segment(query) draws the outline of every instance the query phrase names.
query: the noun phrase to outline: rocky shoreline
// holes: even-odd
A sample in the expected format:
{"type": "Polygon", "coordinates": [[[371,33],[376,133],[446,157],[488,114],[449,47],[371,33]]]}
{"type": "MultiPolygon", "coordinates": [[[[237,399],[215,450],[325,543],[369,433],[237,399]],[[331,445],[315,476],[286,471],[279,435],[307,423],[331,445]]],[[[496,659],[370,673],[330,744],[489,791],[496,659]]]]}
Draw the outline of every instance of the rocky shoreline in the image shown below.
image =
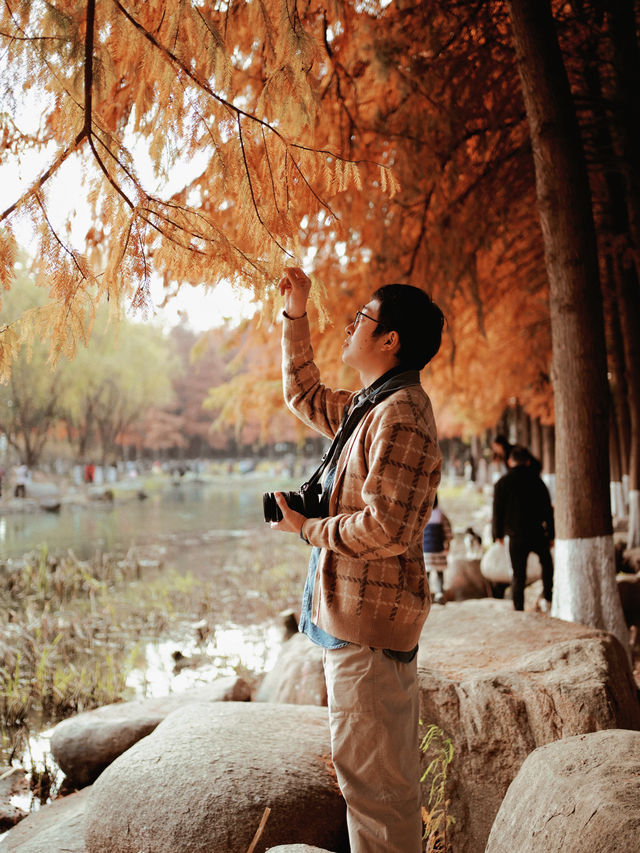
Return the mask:
{"type": "MultiPolygon", "coordinates": [[[[67,775],[67,787],[79,789],[27,817],[4,837],[0,848],[28,853],[246,853],[255,840],[254,852],[323,850],[341,853],[347,849],[344,806],[331,765],[320,655],[304,637],[296,635],[285,643],[278,662],[256,693],[241,678],[221,679],[204,688],[166,698],[114,705],[75,716],[57,725],[51,741],[54,756],[67,775]]],[[[490,853],[561,850],[566,853],[603,850],[592,845],[536,846],[553,784],[568,802],[590,786],[589,765],[572,764],[573,757],[591,749],[598,757],[598,774],[608,785],[607,807],[595,808],[592,821],[601,844],[607,830],[626,851],[637,842],[637,802],[633,809],[625,788],[640,781],[640,720],[637,690],[622,646],[608,633],[528,612],[515,614],[509,602],[488,599],[447,604],[433,611],[424,627],[419,654],[421,717],[425,725],[436,725],[453,741],[454,753],[448,772],[445,794],[454,823],[448,840],[454,853],[483,853],[488,841],[490,853]],[[553,765],[548,784],[538,781],[539,794],[520,798],[530,818],[519,820],[518,845],[510,844],[517,807],[510,785],[523,785],[520,773],[539,775],[537,754],[553,749],[553,765]],[[566,785],[567,766],[572,766],[570,787],[566,785]]],[[[554,819],[558,837],[577,837],[574,824],[583,813],[558,800],[554,819]]],[[[429,779],[424,780],[424,805],[428,804],[429,779]]],[[[423,755],[424,770],[431,757],[423,755]]]]}

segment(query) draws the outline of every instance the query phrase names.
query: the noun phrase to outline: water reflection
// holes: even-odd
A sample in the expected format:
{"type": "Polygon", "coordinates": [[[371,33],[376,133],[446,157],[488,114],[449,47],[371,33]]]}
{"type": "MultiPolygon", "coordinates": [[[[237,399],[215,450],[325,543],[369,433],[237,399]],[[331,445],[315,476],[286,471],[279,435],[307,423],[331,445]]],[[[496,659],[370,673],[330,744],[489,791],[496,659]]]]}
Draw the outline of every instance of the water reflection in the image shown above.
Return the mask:
{"type": "Polygon", "coordinates": [[[145,643],[142,649],[143,665],[133,669],[127,680],[127,686],[135,691],[138,698],[165,696],[171,692],[180,693],[191,688],[208,684],[217,678],[244,672],[265,672],[273,668],[282,640],[282,628],[270,624],[250,628],[235,626],[216,628],[212,637],[205,643],[189,642],[184,639],[145,643]],[[177,668],[174,656],[177,648],[184,656],[177,668]]]}
{"type": "Polygon", "coordinates": [[[228,535],[232,530],[247,530],[263,524],[260,483],[222,482],[183,482],[171,484],[141,500],[134,491],[112,504],[101,501],[63,505],[57,514],[37,510],[0,516],[0,559],[17,558],[33,548],[46,544],[50,551],[72,549],[80,559],[88,559],[98,550],[128,549],[132,545],[145,545],[171,535],[191,533],[198,534],[228,535]]]}

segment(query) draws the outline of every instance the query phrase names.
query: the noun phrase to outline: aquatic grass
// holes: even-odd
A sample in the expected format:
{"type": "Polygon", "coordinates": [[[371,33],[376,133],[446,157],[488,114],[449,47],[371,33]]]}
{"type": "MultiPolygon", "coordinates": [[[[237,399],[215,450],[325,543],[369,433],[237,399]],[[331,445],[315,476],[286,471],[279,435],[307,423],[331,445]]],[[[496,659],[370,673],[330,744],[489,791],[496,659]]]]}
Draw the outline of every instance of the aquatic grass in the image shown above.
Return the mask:
{"type": "Polygon", "coordinates": [[[19,729],[35,717],[54,721],[70,714],[127,698],[126,678],[133,666],[132,637],[151,628],[157,630],[156,608],[168,611],[175,602],[182,603],[190,583],[182,577],[164,588],[158,578],[148,585],[140,583],[143,568],[132,552],[120,557],[99,554],[91,561],[80,561],[71,552],[57,557],[42,548],[17,563],[0,563],[0,606],[9,619],[0,634],[0,726],[4,742],[13,747],[20,736],[19,729]],[[135,585],[135,594],[126,596],[135,585]]]}
{"type": "Polygon", "coordinates": [[[8,615],[9,621],[0,634],[0,724],[5,740],[15,744],[18,728],[35,715],[52,722],[73,713],[128,698],[127,677],[141,657],[137,637],[156,639],[195,619],[210,615],[216,599],[213,583],[208,584],[188,573],[162,568],[160,561],[140,558],[133,549],[123,555],[96,554],[92,560],[82,562],[70,551],[63,555],[50,554],[45,547],[26,555],[21,562],[0,563],[0,606],[8,615]]]}
{"type": "MultiPolygon", "coordinates": [[[[204,541],[198,553],[198,572],[181,571],[181,551],[164,566],[166,546],[154,545],[112,554],[97,552],[91,559],[81,560],[72,551],[53,553],[43,546],[18,560],[0,561],[0,611],[6,616],[0,634],[0,759],[24,752],[28,732],[39,731],[68,715],[133,697],[126,681],[135,670],[145,670],[145,646],[167,638],[184,637],[188,644],[199,639],[194,624],[204,622],[203,639],[221,626],[260,625],[277,618],[279,612],[298,605],[309,554],[308,547],[302,542],[291,543],[257,536],[234,540],[221,557],[218,539],[204,541]]],[[[234,669],[248,679],[253,675],[233,655],[224,661],[212,655],[211,665],[234,669]]],[[[144,684],[144,677],[134,677],[131,684],[144,684]]]]}

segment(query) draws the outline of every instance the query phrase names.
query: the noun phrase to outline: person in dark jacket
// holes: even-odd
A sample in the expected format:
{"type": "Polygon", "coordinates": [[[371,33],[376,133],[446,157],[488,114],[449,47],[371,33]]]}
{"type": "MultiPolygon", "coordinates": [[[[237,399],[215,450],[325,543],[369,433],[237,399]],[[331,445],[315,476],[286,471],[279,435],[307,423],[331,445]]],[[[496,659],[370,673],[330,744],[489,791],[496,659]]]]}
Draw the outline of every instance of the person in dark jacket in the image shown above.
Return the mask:
{"type": "Polygon", "coordinates": [[[492,531],[494,540],[503,543],[504,537],[509,535],[509,550],[513,572],[512,591],[513,603],[516,610],[524,610],[524,590],[526,582],[526,566],[529,553],[536,553],[540,560],[542,569],[543,591],[542,609],[548,613],[552,596],[553,580],[553,564],[550,551],[555,536],[553,510],[548,490],[530,461],[528,449],[516,444],[511,450],[507,463],[510,470],[496,484],[494,490],[492,531]]]}

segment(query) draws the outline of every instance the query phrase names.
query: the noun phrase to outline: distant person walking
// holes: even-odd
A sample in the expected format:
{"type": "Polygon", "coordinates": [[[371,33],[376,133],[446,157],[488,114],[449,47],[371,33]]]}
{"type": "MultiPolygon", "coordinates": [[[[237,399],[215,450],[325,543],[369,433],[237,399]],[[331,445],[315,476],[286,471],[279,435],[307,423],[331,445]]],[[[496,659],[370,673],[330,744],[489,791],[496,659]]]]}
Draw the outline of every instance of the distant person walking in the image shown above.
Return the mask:
{"type": "Polygon", "coordinates": [[[513,573],[512,592],[514,609],[520,611],[524,609],[524,590],[526,583],[526,568],[528,555],[532,552],[538,555],[542,566],[543,598],[540,603],[543,612],[549,612],[553,585],[553,564],[550,551],[555,534],[552,503],[547,488],[537,472],[537,467],[531,463],[531,455],[527,449],[519,444],[511,449],[507,462],[509,472],[499,479],[494,488],[492,531],[494,540],[503,544],[504,536],[509,536],[509,551],[513,573]]]}
{"type": "Polygon", "coordinates": [[[436,495],[432,513],[423,533],[423,552],[426,570],[435,587],[434,602],[438,604],[445,604],[444,587],[444,573],[447,563],[450,542],[452,538],[452,528],[449,520],[438,505],[438,496],[436,495]]]}
{"type": "Polygon", "coordinates": [[[24,463],[20,463],[15,469],[15,475],[14,498],[19,498],[17,497],[26,498],[26,486],[28,478],[28,468],[24,463]]]}

